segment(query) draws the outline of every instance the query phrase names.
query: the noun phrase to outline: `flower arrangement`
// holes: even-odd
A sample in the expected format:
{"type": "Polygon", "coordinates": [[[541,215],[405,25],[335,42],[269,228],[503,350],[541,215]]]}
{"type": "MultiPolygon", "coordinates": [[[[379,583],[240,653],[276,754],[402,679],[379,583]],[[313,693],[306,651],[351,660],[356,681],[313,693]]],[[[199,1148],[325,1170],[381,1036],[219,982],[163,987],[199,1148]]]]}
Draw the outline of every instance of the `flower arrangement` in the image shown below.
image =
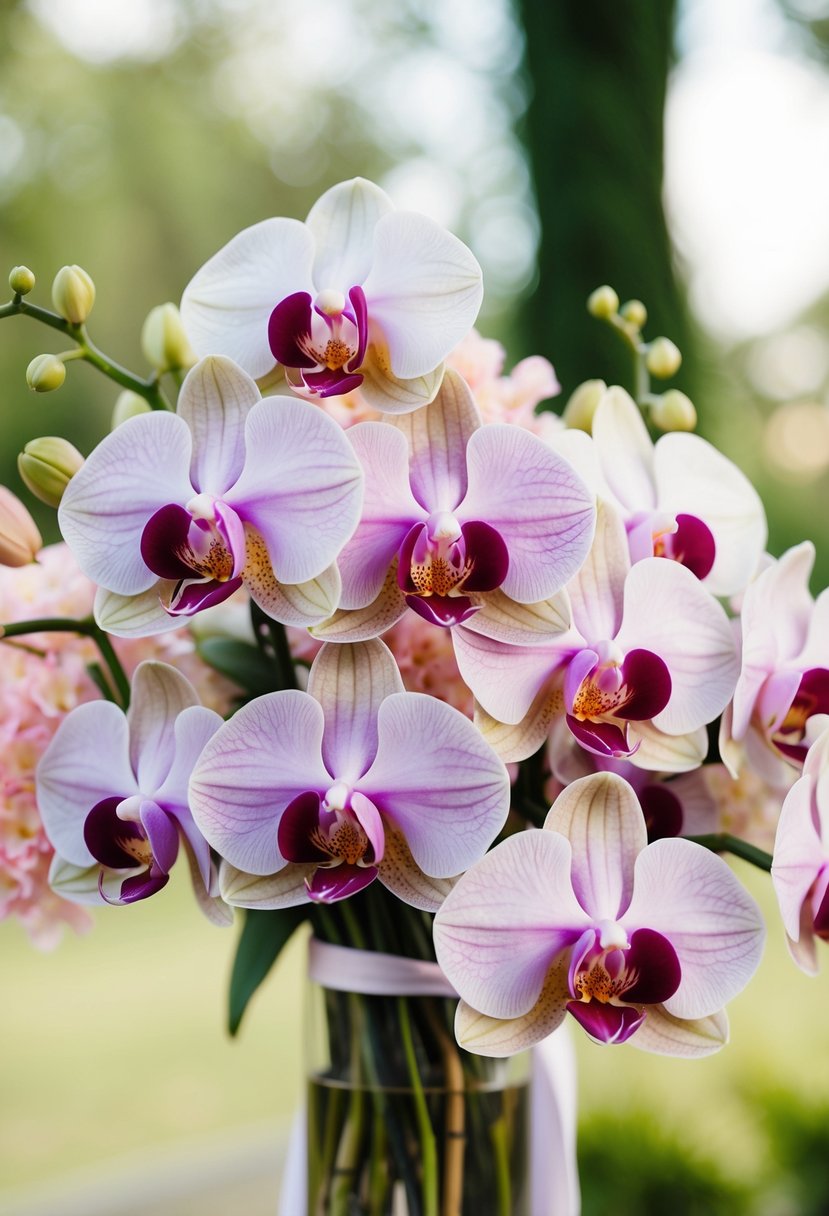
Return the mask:
{"type": "Polygon", "coordinates": [[[551,365],[535,357],[503,375],[503,350],[474,331],[483,285],[473,253],[427,217],[396,210],[381,189],[358,178],[327,191],[305,221],[269,219],[237,235],[193,276],[180,302],[153,310],[142,334],[153,373],[144,379],[113,362],[88,337],[95,285],[79,266],[63,267],[53,283],[54,312],[29,302],[35,276],[17,266],[0,317],[27,316],[69,336],[72,350],[34,359],[26,376],[35,392],[60,388],[71,359],[85,359],[122,387],[111,430],[85,459],[63,437],[30,441],[18,462],[26,487],[57,510],[64,545],[44,549],[27,511],[7,489],[0,496],[3,781],[0,908],[49,945],[61,920],[85,928],[85,906],[152,899],[187,864],[197,902],[218,926],[244,921],[231,988],[232,1029],[293,931],[309,922],[316,1040],[305,1144],[289,1174],[285,1213],[540,1216],[577,1210],[563,1021],[576,1022],[594,1041],[695,1058],[720,1049],[729,1038],[725,1005],[752,979],[763,945],[762,917],[720,854],[732,852],[771,872],[794,962],[812,972],[829,925],[826,781],[829,677],[825,598],[807,591],[814,551],[807,541],[776,561],[767,555],[764,507],[743,473],[694,431],[694,407],[682,392],[650,388],[678,371],[681,354],[668,339],[644,340],[645,307],[599,288],[588,307],[629,345],[637,396],[594,380],[577,389],[560,417],[545,405],[559,390],[551,365]],[[540,1128],[550,1129],[546,1162],[527,1154],[540,1128]]]}

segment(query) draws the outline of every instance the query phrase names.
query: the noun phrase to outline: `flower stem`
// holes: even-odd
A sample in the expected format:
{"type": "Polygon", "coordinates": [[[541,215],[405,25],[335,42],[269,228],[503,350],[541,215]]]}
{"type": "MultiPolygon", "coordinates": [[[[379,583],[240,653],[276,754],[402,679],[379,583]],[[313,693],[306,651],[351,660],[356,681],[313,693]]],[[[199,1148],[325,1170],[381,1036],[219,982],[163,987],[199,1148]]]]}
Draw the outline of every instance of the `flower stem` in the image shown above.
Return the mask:
{"type": "Polygon", "coordinates": [[[416,1117],[421,1140],[422,1168],[423,1216],[438,1216],[438,1175],[436,1142],[420,1077],[414,1047],[407,999],[401,996],[397,1001],[398,1016],[402,1044],[413,1095],[416,1117]]]}
{"type": "Polygon", "coordinates": [[[773,858],[771,854],[739,838],[727,833],[713,833],[688,837],[686,838],[714,852],[728,852],[745,860],[767,872],[771,871],[773,858]]]}
{"type": "Polygon", "coordinates": [[[114,686],[124,709],[128,708],[130,697],[130,682],[115,652],[108,635],[90,618],[84,619],[62,618],[43,618],[26,621],[13,622],[0,626],[0,640],[28,634],[54,632],[71,632],[88,637],[94,641],[109,672],[114,686]]]}

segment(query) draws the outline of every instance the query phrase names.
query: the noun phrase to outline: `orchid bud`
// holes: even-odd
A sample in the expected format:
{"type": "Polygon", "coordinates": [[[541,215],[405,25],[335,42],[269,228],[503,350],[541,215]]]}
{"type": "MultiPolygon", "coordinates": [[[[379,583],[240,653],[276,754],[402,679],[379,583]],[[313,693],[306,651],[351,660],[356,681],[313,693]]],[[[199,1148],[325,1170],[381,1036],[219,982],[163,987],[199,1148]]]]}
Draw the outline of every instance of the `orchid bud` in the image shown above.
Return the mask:
{"type": "Polygon", "coordinates": [[[603,285],[592,292],[588,299],[587,306],[588,312],[595,317],[602,319],[609,319],[618,313],[619,305],[619,298],[616,292],[608,285],[603,285]]]}
{"type": "Polygon", "coordinates": [[[620,314],[624,320],[637,329],[640,330],[644,327],[647,321],[647,311],[643,302],[637,299],[632,299],[621,306],[620,314]]]}
{"type": "Polygon", "coordinates": [[[678,370],[682,361],[681,353],[673,341],[665,337],[658,337],[649,345],[645,357],[645,365],[650,374],[659,379],[665,379],[674,375],[678,370]]]}
{"type": "Polygon", "coordinates": [[[676,389],[672,389],[652,401],[650,411],[651,420],[661,431],[694,431],[697,421],[697,414],[693,403],[686,394],[676,389]]]}
{"type": "Polygon", "coordinates": [[[145,356],[152,366],[161,371],[189,368],[196,362],[196,356],[186,335],[178,308],[173,303],[166,303],[152,308],[144,323],[141,336],[141,345],[145,356]]]}
{"type": "Polygon", "coordinates": [[[22,296],[31,292],[35,285],[35,277],[32,271],[26,266],[21,265],[13,268],[9,275],[9,286],[13,293],[22,296]]]}
{"type": "Polygon", "coordinates": [[[591,433],[593,417],[600,401],[607,390],[607,384],[602,380],[597,379],[585,381],[576,388],[570,397],[563,412],[563,420],[568,427],[591,433]]]}
{"type": "Polygon", "coordinates": [[[62,386],[66,377],[66,371],[64,363],[59,357],[49,354],[42,354],[34,358],[27,367],[26,378],[29,388],[40,393],[56,390],[62,386]]]}
{"type": "Polygon", "coordinates": [[[52,287],[52,298],[54,306],[59,315],[72,324],[79,325],[86,321],[94,305],[96,293],[94,282],[84,269],[76,265],[62,267],[55,277],[52,287]]]}
{"type": "Polygon", "coordinates": [[[114,430],[129,418],[153,411],[145,399],[138,394],[129,390],[125,390],[119,394],[112,412],[111,430],[114,430]]]}
{"type": "Polygon", "coordinates": [[[18,458],[18,471],[25,485],[39,500],[54,508],[58,507],[65,489],[71,479],[84,463],[83,455],[70,443],[61,437],[46,436],[34,439],[27,443],[18,458]]]}
{"type": "Polygon", "coordinates": [[[30,563],[43,546],[42,538],[28,510],[12,492],[5,487],[0,486],[0,564],[11,567],[19,567],[30,563]]]}

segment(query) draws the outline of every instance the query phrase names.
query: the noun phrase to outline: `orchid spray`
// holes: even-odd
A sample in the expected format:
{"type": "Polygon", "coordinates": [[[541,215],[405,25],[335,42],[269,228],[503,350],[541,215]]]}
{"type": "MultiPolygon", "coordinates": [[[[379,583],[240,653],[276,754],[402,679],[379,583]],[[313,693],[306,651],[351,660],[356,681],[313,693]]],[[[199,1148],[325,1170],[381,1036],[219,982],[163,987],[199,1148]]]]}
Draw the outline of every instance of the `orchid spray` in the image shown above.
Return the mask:
{"type": "MultiPolygon", "coordinates": [[[[320,1051],[312,1058],[306,1149],[290,1167],[285,1215],[538,1216],[579,1210],[564,1021],[599,1043],[694,1058],[727,1042],[726,1004],[753,976],[765,932],[756,907],[719,853],[732,852],[768,870],[772,856],[728,831],[728,782],[754,780],[781,813],[772,874],[795,961],[813,971],[827,929],[826,770],[829,681],[824,598],[809,595],[810,545],[768,559],[764,508],[745,476],[693,430],[694,407],[680,391],[652,392],[649,379],[675,373],[680,353],[665,339],[643,339],[644,308],[623,308],[608,287],[588,304],[631,348],[637,395],[593,381],[577,389],[562,416],[539,405],[559,391],[551,365],[537,356],[503,375],[503,351],[473,331],[483,289],[474,254],[429,218],[397,209],[380,188],[359,178],[327,190],[305,220],[269,218],[234,237],[193,275],[177,308],[159,305],[143,328],[151,375],[127,371],[94,345],[86,328],[96,289],[81,267],[65,267],[54,280],[54,312],[30,302],[35,276],[16,266],[0,318],[28,317],[66,335],[75,349],[33,360],[27,382],[38,392],[58,390],[73,359],[86,360],[121,388],[112,429],[85,458],[59,436],[33,440],[20,456],[24,485],[58,511],[65,560],[85,589],[84,609],[66,614],[10,588],[49,561],[26,509],[4,489],[0,535],[3,653],[62,680],[55,650],[21,640],[77,635],[85,694],[48,703],[51,727],[31,733],[19,696],[3,694],[3,738],[25,739],[37,830],[41,900],[122,907],[156,898],[188,868],[197,900],[215,923],[242,922],[230,993],[231,1031],[292,933],[307,924],[320,1051]],[[222,715],[201,703],[191,678],[193,660],[229,681],[222,715]],[[156,647],[128,678],[128,648],[156,647]]],[[[24,814],[6,760],[4,823],[24,814]]],[[[0,839],[1,875],[17,873],[11,830],[0,839]]]]}

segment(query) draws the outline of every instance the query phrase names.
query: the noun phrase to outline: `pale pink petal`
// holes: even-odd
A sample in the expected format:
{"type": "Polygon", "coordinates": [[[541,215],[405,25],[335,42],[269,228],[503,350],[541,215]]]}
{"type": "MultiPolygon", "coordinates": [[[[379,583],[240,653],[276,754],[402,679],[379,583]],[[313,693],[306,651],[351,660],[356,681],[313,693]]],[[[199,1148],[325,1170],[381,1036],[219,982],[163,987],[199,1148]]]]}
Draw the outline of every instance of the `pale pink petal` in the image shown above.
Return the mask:
{"type": "Polygon", "coordinates": [[[132,678],[132,693],[127,718],[130,737],[130,761],[141,791],[146,796],[154,795],[170,772],[175,753],[175,722],[178,715],[187,707],[199,704],[199,698],[194,688],[178,670],[162,662],[147,660],[138,665],[132,678]]]}
{"type": "Polygon", "coordinates": [[[319,623],[330,617],[338,605],[341,592],[341,582],[337,566],[333,563],[315,578],[297,584],[281,583],[276,579],[265,542],[256,530],[246,524],[246,558],[243,577],[245,586],[252,599],[267,615],[284,624],[302,628],[319,623]]]}
{"type": "Polygon", "coordinates": [[[566,952],[548,971],[540,995],[531,1009],[523,1014],[509,1018],[490,1017],[478,1012],[462,999],[459,1003],[455,1021],[455,1033],[459,1044],[466,1050],[482,1055],[496,1057],[512,1056],[541,1042],[560,1026],[566,1015],[566,1004],[570,996],[567,984],[566,952]]]}
{"type": "Polygon", "coordinates": [[[670,734],[686,734],[711,721],[723,710],[733,694],[739,669],[739,661],[732,630],[725,612],[688,569],[662,558],[651,558],[635,563],[626,579],[623,624],[616,640],[625,653],[641,647],[654,653],[666,662],[671,678],[671,697],[665,709],[654,717],[655,725],[670,734]]]}
{"type": "Polygon", "coordinates": [[[182,840],[185,855],[189,866],[194,896],[201,911],[210,922],[217,927],[231,927],[234,919],[232,908],[225,903],[218,893],[218,877],[213,869],[210,873],[211,883],[207,882],[201,858],[197,856],[190,839],[183,833],[182,840]]]}
{"type": "Polygon", "coordinates": [[[157,581],[157,576],[146,566],[141,555],[141,536],[149,518],[162,506],[172,503],[183,505],[194,495],[188,474],[192,447],[190,431],[182,419],[170,413],[156,411],[129,419],[108,436],[96,447],[66,487],[57,515],[61,532],[83,572],[93,581],[123,596],[143,592],[157,581]]]}
{"type": "Polygon", "coordinates": [[[452,513],[465,495],[467,488],[466,449],[470,437],[481,425],[481,419],[468,386],[457,372],[447,368],[439,391],[434,400],[423,408],[398,417],[394,424],[406,436],[410,457],[410,477],[412,492],[427,512],[444,511],[452,513]]]}
{"type": "Polygon", "coordinates": [[[800,938],[801,912],[811,887],[828,858],[813,818],[815,775],[805,772],[794,784],[784,799],[775,839],[772,880],[784,926],[789,937],[795,942],[800,938]]]}
{"type": "Polygon", "coordinates": [[[415,861],[402,833],[386,823],[384,854],[379,866],[378,878],[383,885],[399,898],[409,905],[432,913],[437,912],[454,885],[453,878],[435,878],[425,874],[415,861]]]}
{"type": "Polygon", "coordinates": [[[634,1047],[658,1054],[686,1058],[701,1058],[715,1052],[728,1043],[729,1031],[727,1015],[721,1010],[706,1017],[692,1020],[676,1017],[661,1005],[648,1007],[644,1023],[628,1041],[634,1047]]]}
{"type": "Polygon", "coordinates": [[[474,721],[482,736],[505,764],[516,763],[535,754],[545,741],[557,717],[564,714],[563,696],[560,684],[542,687],[520,724],[505,724],[493,718],[480,707],[476,705],[474,721]]]}
{"type": "Polygon", "coordinates": [[[631,899],[635,860],[647,844],[647,831],[641,806],[630,784],[614,773],[602,771],[573,781],[558,797],[546,817],[544,828],[564,835],[570,842],[573,852],[571,878],[573,889],[580,904],[596,920],[618,920],[625,911],[631,899]]]}
{"type": "MultiPolygon", "coordinates": [[[[531,604],[522,604],[510,598],[500,588],[479,595],[471,594],[472,603],[480,603],[480,609],[465,622],[466,627],[474,632],[509,645],[534,645],[549,639],[554,635],[565,635],[570,629],[572,616],[569,596],[565,590],[547,599],[531,604]]],[[[574,632],[570,638],[559,637],[556,643],[575,652],[584,645],[582,636],[574,632]]]]}
{"type": "Polygon", "coordinates": [[[308,630],[316,639],[340,642],[361,642],[381,635],[393,626],[407,611],[406,599],[397,582],[395,561],[387,573],[384,583],[375,599],[363,608],[353,609],[339,609],[318,625],[313,626],[308,630]]]}
{"type": "Polygon", "coordinates": [[[619,503],[631,513],[653,509],[656,505],[654,478],[653,446],[638,407],[625,390],[613,385],[603,396],[593,418],[592,433],[603,475],[619,503]]]}
{"type": "Polygon", "coordinates": [[[313,281],[317,292],[328,290],[338,291],[347,297],[350,287],[363,284],[371,267],[374,251],[374,234],[378,221],[393,210],[392,202],[382,189],[366,179],[358,177],[333,186],[318,199],[307,217],[306,224],[314,239],[313,281]]]}
{"type": "Polygon", "coordinates": [[[385,424],[369,422],[350,428],[349,438],[365,474],[364,498],[360,522],[354,535],[342,551],[338,561],[343,587],[341,607],[346,609],[361,608],[371,603],[381,590],[393,559],[412,525],[427,518],[428,514],[413,497],[409,484],[408,449],[404,435],[395,427],[385,424]]]}
{"type": "Polygon", "coordinates": [[[362,497],[362,470],[344,433],[337,424],[321,410],[302,401],[285,398],[267,398],[252,408],[246,420],[246,465],[240,479],[223,498],[264,538],[276,577],[283,583],[298,584],[315,578],[333,562],[357,525],[362,497]]]}
{"type": "Polygon", "coordinates": [[[515,426],[493,423],[476,430],[467,444],[468,491],[456,513],[459,521],[481,520],[499,531],[509,550],[509,568],[502,586],[506,595],[528,604],[553,596],[574,575],[586,557],[593,535],[595,519],[593,496],[566,461],[530,432],[515,426]]]}
{"type": "Polygon", "coordinates": [[[567,656],[559,653],[553,646],[508,646],[474,632],[461,625],[452,629],[452,638],[457,662],[462,678],[486,712],[499,721],[513,725],[521,722],[538,694],[567,656]]]}
{"type": "Polygon", "coordinates": [[[571,849],[568,840],[556,833],[530,829],[508,837],[460,878],[435,918],[434,937],[437,959],[450,982],[469,1005],[493,1018],[513,1018],[529,1013],[540,997],[549,971],[560,952],[573,944],[592,921],[579,904],[570,881],[571,849]]]}
{"type": "Polygon", "coordinates": [[[174,738],[175,746],[174,759],[163,783],[157,791],[157,799],[161,805],[169,804],[176,807],[188,807],[188,787],[190,776],[206,745],[223,723],[219,713],[200,705],[193,705],[179,713],[174,726],[174,738]]]}
{"type": "Polygon", "coordinates": [[[708,737],[704,726],[685,734],[670,735],[662,731],[651,722],[631,722],[628,727],[630,743],[638,745],[635,752],[628,758],[635,767],[655,772],[670,773],[684,773],[697,768],[703,763],[708,751],[708,737]]]}
{"type": "Polygon", "coordinates": [[[681,513],[693,515],[703,521],[712,532],[716,547],[714,564],[703,582],[718,597],[736,594],[747,586],[755,571],[766,544],[767,528],[764,508],[757,492],[739,468],[703,438],[693,434],[672,433],[660,437],[655,448],[655,474],[659,508],[674,516],[681,513]]]}
{"type": "Polygon", "coordinates": [[[409,378],[396,377],[391,369],[389,352],[379,333],[371,331],[366,360],[360,370],[364,378],[358,391],[368,408],[392,415],[406,414],[428,404],[438,392],[444,373],[443,363],[421,376],[409,378]]]}
{"type": "Polygon", "coordinates": [[[759,909],[722,859],[690,841],[675,838],[658,840],[640,854],[635,865],[633,898],[623,920],[629,934],[639,927],[653,929],[667,937],[679,957],[682,975],[678,991],[664,1003],[669,1013],[681,1018],[704,1018],[720,1009],[746,985],[757,967],[762,952],[765,930],[759,909]]]}
{"type": "Polygon", "coordinates": [[[619,512],[607,502],[599,499],[596,505],[596,529],[592,545],[582,566],[568,587],[574,626],[588,643],[595,644],[615,638],[621,625],[626,578],[631,568],[626,532],[619,512]]]}
{"type": "Polygon", "coordinates": [[[38,806],[49,840],[62,857],[79,867],[89,867],[95,860],[84,842],[84,822],[91,809],[103,799],[117,796],[123,798],[140,792],[129,760],[129,735],[126,717],[119,708],[110,702],[96,701],[78,706],[63,720],[40,760],[36,774],[36,791],[38,806]]]}
{"type": "Polygon", "coordinates": [[[311,865],[288,864],[276,874],[264,876],[250,874],[238,869],[227,861],[222,861],[219,872],[219,887],[222,898],[231,906],[264,910],[296,906],[310,901],[305,880],[311,877],[316,867],[311,865]]]}
{"type": "Polygon", "coordinates": [[[284,298],[299,291],[312,291],[311,271],[314,248],[313,234],[300,221],[274,217],[243,230],[204,264],[186,287],[181,302],[181,317],[193,348],[199,356],[215,354],[228,356],[254,378],[261,378],[272,369],[275,361],[268,342],[268,321],[275,306],[284,298]]]}
{"type": "Polygon", "coordinates": [[[372,322],[379,325],[389,349],[392,370],[397,377],[408,379],[424,375],[436,367],[468,332],[477,317],[483,294],[481,269],[471,252],[463,243],[428,217],[416,213],[396,211],[381,218],[375,229],[374,260],[369,274],[363,285],[372,322]]]}
{"type": "Polygon", "coordinates": [[[820,593],[815,602],[804,647],[798,658],[798,666],[803,670],[818,667],[829,668],[829,587],[820,593]]]}
{"type": "Polygon", "coordinates": [[[163,608],[162,599],[169,603],[175,584],[165,580],[158,580],[145,592],[131,596],[123,596],[99,587],[95,597],[93,614],[96,622],[103,629],[117,637],[147,637],[181,628],[181,619],[171,615],[163,608]]]}
{"type": "Polygon", "coordinates": [[[208,743],[192,775],[189,794],[190,806],[197,825],[210,844],[235,867],[260,876],[281,870],[286,863],[277,846],[277,827],[282,811],[298,794],[308,791],[325,792],[332,782],[320,756],[324,721],[321,706],[305,693],[288,690],[265,695],[242,707],[208,743]]]}
{"type": "Polygon", "coordinates": [[[360,782],[360,788],[402,832],[417,864],[428,875],[441,878],[454,876],[476,861],[492,842],[505,821],[509,806],[509,778],[503,765],[480,736],[471,722],[454,708],[430,696],[417,693],[396,693],[383,700],[378,713],[378,748],[374,762],[360,782]]]}
{"type": "Polygon", "coordinates": [[[366,771],[377,753],[377,716],[382,702],[391,694],[403,691],[403,683],[391,652],[381,640],[376,639],[358,644],[325,644],[314,660],[309,674],[307,692],[321,704],[325,720],[322,753],[328,772],[337,779],[353,785],[366,771]]]}
{"type": "Polygon", "coordinates": [[[195,490],[219,497],[239,478],[245,461],[245,420],[250,410],[262,397],[251,377],[227,357],[214,356],[203,359],[191,369],[183,383],[177,405],[177,413],[187,424],[193,437],[193,454],[190,469],[190,477],[195,490]]]}

